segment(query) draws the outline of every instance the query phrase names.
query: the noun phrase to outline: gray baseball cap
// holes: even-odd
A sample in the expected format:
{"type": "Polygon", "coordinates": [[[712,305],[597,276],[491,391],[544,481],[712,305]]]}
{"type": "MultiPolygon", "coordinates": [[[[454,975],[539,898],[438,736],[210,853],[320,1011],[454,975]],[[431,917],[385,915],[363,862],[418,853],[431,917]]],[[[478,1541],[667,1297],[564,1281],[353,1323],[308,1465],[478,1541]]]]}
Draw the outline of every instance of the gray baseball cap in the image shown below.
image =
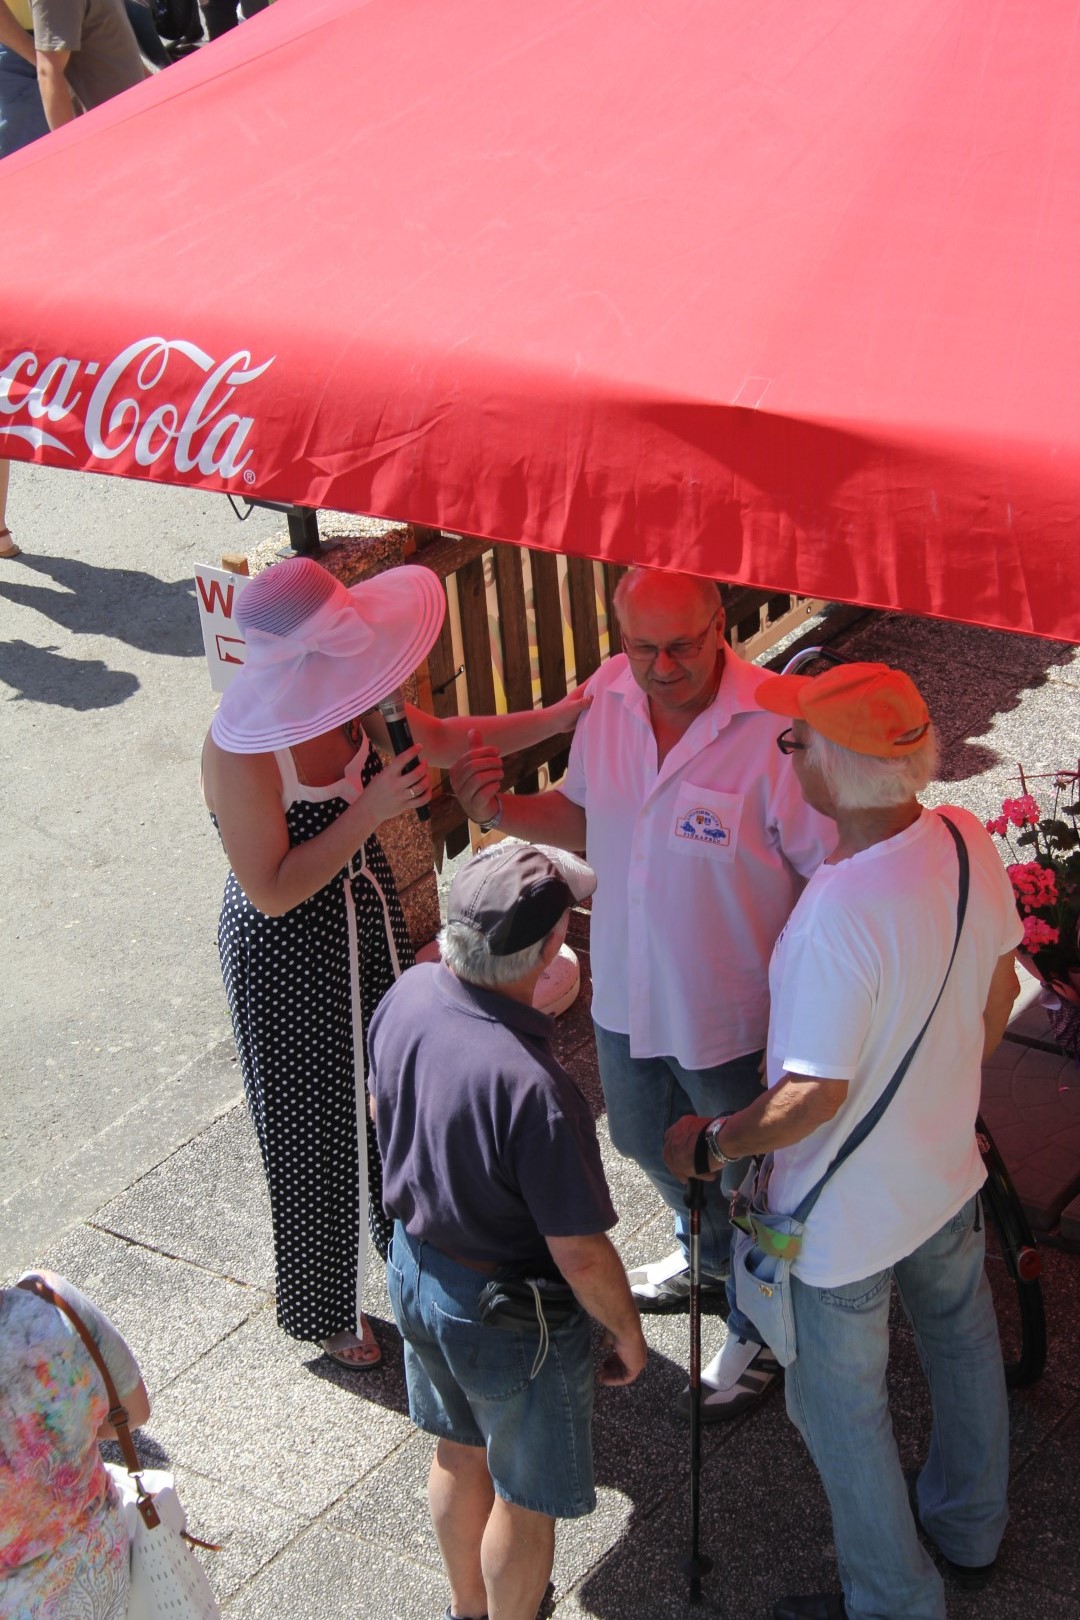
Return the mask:
{"type": "Polygon", "coordinates": [[[493,956],[507,956],[544,939],[569,907],[591,895],[596,887],[596,874],[580,857],[551,847],[504,841],[477,852],[456,874],[448,896],[448,922],[463,922],[482,933],[493,956]]]}

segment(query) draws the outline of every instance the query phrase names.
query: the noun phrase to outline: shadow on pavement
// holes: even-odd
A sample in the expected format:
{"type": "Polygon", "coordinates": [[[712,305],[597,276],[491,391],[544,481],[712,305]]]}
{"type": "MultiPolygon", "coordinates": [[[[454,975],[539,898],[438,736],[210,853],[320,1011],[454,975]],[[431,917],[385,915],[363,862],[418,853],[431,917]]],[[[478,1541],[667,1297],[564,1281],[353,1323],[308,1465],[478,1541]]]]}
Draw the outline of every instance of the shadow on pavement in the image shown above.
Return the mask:
{"type": "Polygon", "coordinates": [[[107,708],[124,702],[139,690],[140,682],[133,673],[111,669],[100,659],[73,659],[61,654],[55,646],[37,647],[21,640],[0,643],[0,681],[14,689],[14,699],[66,707],[78,711],[107,708]]]}
{"type": "Polygon", "coordinates": [[[131,569],[100,567],[69,558],[25,554],[20,563],[64,588],[60,591],[41,585],[9,580],[0,580],[0,595],[17,605],[34,609],[73,634],[107,635],[144,651],[182,657],[201,656],[203,649],[193,579],[167,583],[146,572],[131,569]]]}

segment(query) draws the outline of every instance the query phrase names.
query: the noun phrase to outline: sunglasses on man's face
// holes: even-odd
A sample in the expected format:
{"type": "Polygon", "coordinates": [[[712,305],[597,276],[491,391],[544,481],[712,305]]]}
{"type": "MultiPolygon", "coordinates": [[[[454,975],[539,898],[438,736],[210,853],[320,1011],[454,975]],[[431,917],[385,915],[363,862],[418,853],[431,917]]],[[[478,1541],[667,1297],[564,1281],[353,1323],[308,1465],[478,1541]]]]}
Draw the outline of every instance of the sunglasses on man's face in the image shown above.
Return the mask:
{"type": "Polygon", "coordinates": [[[779,749],[784,756],[789,756],[798,751],[806,751],[808,744],[797,740],[794,736],[793,727],[789,727],[777,737],[776,742],[779,749]]]}

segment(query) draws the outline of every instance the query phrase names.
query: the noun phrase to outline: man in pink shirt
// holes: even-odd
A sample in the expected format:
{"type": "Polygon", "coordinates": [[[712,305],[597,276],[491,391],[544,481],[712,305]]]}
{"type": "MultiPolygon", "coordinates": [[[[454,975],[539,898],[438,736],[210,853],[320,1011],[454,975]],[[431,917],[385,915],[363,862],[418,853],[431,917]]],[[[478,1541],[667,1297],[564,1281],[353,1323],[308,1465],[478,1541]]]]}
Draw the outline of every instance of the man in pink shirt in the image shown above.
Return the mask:
{"type": "MultiPolygon", "coordinates": [[[[767,968],[772,947],[809,876],[832,843],[831,825],[804,802],[775,746],[776,726],[758,707],[754,694],[774,676],[740,660],[724,642],[724,608],[714,581],[634,568],[621,581],[615,598],[624,652],[606,663],[590,682],[591,706],[578,724],[566,776],[557,789],[538,795],[501,794],[501,764],[495,749],[476,748],[451,773],[457,796],[472,818],[523,838],[585,851],[598,879],[592,917],[593,1016],[611,1137],[616,1148],[639,1164],[676,1215],[677,1250],[629,1274],[635,1298],[642,1311],[682,1308],[688,1297],[683,1184],[663,1165],[663,1132],[682,1112],[714,1114],[744,1106],[756,1095],[768,1019],[767,968]],[[708,1107],[686,1106],[694,1098],[710,1099],[708,1107]]],[[[707,1420],[731,1418],[762,1396],[775,1375],[777,1363],[737,1312],[720,1353],[705,1371],[707,1420]]],[[[726,1195],[742,1174],[737,1167],[707,1192],[702,1222],[703,1265],[712,1291],[721,1292],[731,1246],[726,1195]]]]}

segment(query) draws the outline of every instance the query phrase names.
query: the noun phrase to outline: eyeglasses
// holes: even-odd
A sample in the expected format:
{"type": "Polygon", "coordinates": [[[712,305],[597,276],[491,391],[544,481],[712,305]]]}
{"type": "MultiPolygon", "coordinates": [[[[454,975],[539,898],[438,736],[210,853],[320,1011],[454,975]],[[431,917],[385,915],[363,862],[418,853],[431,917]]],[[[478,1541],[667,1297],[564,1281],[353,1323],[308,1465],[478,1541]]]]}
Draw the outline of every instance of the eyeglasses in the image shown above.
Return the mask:
{"type": "Polygon", "coordinates": [[[657,645],[622,637],[622,647],[628,658],[635,662],[652,663],[664,652],[673,662],[686,662],[701,653],[711,630],[717,618],[715,611],[701,634],[694,638],[684,638],[668,644],[657,645]]]}
{"type": "Polygon", "coordinates": [[[777,737],[776,742],[779,749],[784,756],[789,756],[798,751],[805,751],[809,745],[795,739],[793,732],[793,727],[789,727],[777,737]]]}

